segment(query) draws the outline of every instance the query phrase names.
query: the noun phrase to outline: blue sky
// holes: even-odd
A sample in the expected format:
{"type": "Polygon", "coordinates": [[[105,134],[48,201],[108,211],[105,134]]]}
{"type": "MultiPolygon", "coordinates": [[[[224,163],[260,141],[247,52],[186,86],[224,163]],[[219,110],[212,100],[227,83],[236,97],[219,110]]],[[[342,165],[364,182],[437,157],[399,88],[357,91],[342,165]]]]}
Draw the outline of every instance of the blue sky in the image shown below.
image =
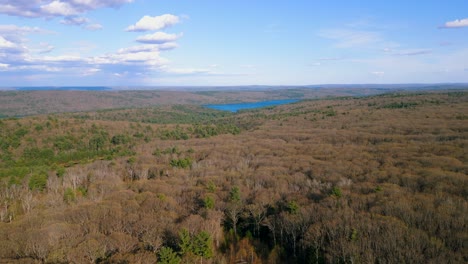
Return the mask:
{"type": "Polygon", "coordinates": [[[365,1],[311,1],[235,0],[231,1],[209,0],[180,0],[176,1],[150,0],[0,0],[0,87],[25,86],[49,86],[104,85],[108,86],[199,85],[300,85],[315,84],[468,82],[468,0],[431,1],[365,1]]]}

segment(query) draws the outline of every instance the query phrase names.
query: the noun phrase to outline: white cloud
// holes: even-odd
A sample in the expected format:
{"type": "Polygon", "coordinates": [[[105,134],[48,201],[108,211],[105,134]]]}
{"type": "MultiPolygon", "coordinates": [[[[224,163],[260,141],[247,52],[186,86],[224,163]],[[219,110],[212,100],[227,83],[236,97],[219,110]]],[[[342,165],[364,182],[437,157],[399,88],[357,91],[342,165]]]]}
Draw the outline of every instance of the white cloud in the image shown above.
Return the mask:
{"type": "Polygon", "coordinates": [[[55,67],[47,65],[21,65],[23,66],[18,66],[14,68],[12,68],[12,70],[19,71],[33,71],[38,72],[36,71],[43,72],[59,72],[63,71],[63,69],[58,67],[55,67]]]}
{"type": "Polygon", "coordinates": [[[464,18],[466,19],[459,19],[452,21],[447,22],[440,28],[457,28],[468,27],[468,18],[464,18]]]}
{"type": "Polygon", "coordinates": [[[158,49],[145,47],[146,48],[142,48],[132,47],[131,48],[121,49],[117,52],[95,57],[89,59],[90,64],[106,65],[119,64],[123,65],[146,66],[153,66],[151,67],[166,65],[169,61],[166,59],[161,57],[158,49]]]}
{"type": "Polygon", "coordinates": [[[129,73],[128,71],[124,71],[126,72],[118,73],[113,73],[113,76],[120,78],[127,76],[129,73]]]}
{"type": "Polygon", "coordinates": [[[156,33],[144,35],[137,38],[137,41],[142,43],[155,44],[161,44],[169,42],[172,42],[178,39],[182,34],[176,35],[178,34],[170,34],[163,32],[156,32],[156,33]]]}
{"type": "Polygon", "coordinates": [[[61,62],[68,62],[79,61],[83,60],[80,58],[82,57],[70,55],[61,55],[59,56],[46,56],[42,58],[44,61],[61,62]]]}
{"type": "Polygon", "coordinates": [[[50,43],[41,42],[36,46],[32,48],[30,48],[30,51],[33,52],[37,53],[42,54],[48,53],[55,49],[55,47],[54,46],[49,44],[50,43]]]}
{"type": "Polygon", "coordinates": [[[126,48],[122,48],[118,50],[118,53],[121,54],[130,53],[149,52],[158,51],[158,49],[157,45],[137,45],[139,46],[134,46],[126,48]]]}
{"type": "Polygon", "coordinates": [[[101,24],[95,23],[93,24],[89,24],[84,27],[85,29],[93,31],[99,30],[103,29],[103,26],[101,24]]]}
{"type": "Polygon", "coordinates": [[[43,1],[39,0],[30,0],[32,1],[25,0],[21,1],[21,0],[18,1],[14,0],[4,0],[0,1],[0,13],[6,14],[9,15],[25,17],[38,17],[38,11],[36,10],[43,1]]]}
{"type": "Polygon", "coordinates": [[[88,23],[89,21],[87,18],[74,16],[69,16],[60,21],[61,24],[70,25],[83,25],[88,23]]]}
{"type": "Polygon", "coordinates": [[[53,16],[70,16],[75,15],[80,13],[80,11],[78,10],[72,5],[66,2],[58,1],[54,1],[40,7],[41,11],[41,13],[46,14],[53,16]]]}
{"type": "MultiPolygon", "coordinates": [[[[158,45],[141,45],[142,47],[137,46],[119,50],[115,52],[92,57],[83,57],[75,55],[44,56],[40,54],[32,55],[30,50],[25,50],[18,54],[6,53],[0,53],[0,60],[4,66],[0,68],[2,72],[14,72],[28,76],[44,73],[60,72],[64,74],[87,77],[100,73],[111,75],[116,72],[129,72],[132,76],[138,73],[150,73],[155,71],[164,72],[160,69],[167,66],[169,61],[161,56],[158,45]]],[[[12,46],[9,43],[4,45],[12,46]]]]}
{"type": "Polygon", "coordinates": [[[95,68],[89,68],[87,69],[83,69],[81,73],[82,76],[88,76],[93,75],[101,71],[101,69],[95,68]]]}
{"type": "Polygon", "coordinates": [[[62,20],[59,22],[62,24],[67,25],[82,26],[82,28],[93,31],[97,30],[101,30],[103,28],[101,24],[95,23],[90,23],[90,21],[88,18],[76,16],[67,16],[62,20]]]}
{"type": "Polygon", "coordinates": [[[60,23],[65,25],[80,26],[88,30],[98,30],[102,29],[102,25],[95,23],[91,24],[88,18],[78,16],[80,15],[93,10],[101,8],[106,8],[111,7],[116,8],[124,4],[131,3],[135,0],[0,0],[0,14],[4,14],[12,16],[27,17],[35,18],[40,17],[46,18],[63,17],[60,23]]]}
{"type": "Polygon", "coordinates": [[[95,9],[111,7],[115,8],[125,4],[134,2],[134,0],[0,0],[0,13],[1,13],[13,16],[28,17],[46,17],[67,16],[81,14],[95,9]]]}
{"type": "Polygon", "coordinates": [[[132,25],[126,28],[126,31],[138,31],[136,32],[146,31],[161,30],[173,25],[174,25],[180,22],[180,18],[177,16],[170,14],[164,14],[164,15],[152,17],[150,16],[145,16],[138,21],[135,25],[132,25]]]}
{"type": "Polygon", "coordinates": [[[16,58],[20,54],[21,54],[29,49],[24,45],[27,41],[24,35],[35,33],[48,33],[48,31],[41,29],[37,27],[23,27],[15,25],[0,25],[0,49],[8,52],[6,53],[0,54],[0,61],[4,61],[8,58],[16,58]]]}
{"type": "Polygon", "coordinates": [[[84,9],[92,10],[94,9],[108,7],[118,7],[124,4],[134,2],[134,0],[60,0],[63,1],[68,1],[74,4],[74,5],[82,7],[84,9]]]}
{"type": "MultiPolygon", "coordinates": [[[[170,61],[161,56],[161,52],[179,47],[175,41],[183,34],[170,34],[162,32],[142,36],[137,40],[145,44],[120,49],[114,52],[89,56],[85,55],[91,47],[78,48],[84,45],[73,45],[68,49],[60,49],[62,54],[49,53],[56,48],[49,43],[31,41],[26,35],[37,33],[47,33],[49,32],[36,27],[25,27],[14,25],[0,25],[0,70],[3,74],[14,73],[17,77],[22,77],[26,80],[34,76],[43,76],[37,78],[50,78],[54,76],[67,76],[86,77],[96,75],[113,77],[115,73],[120,74],[125,73],[125,78],[139,80],[138,76],[154,76],[155,72],[163,74],[193,74],[207,72],[203,69],[187,68],[168,68],[170,61]]],[[[85,0],[55,1],[33,0],[29,1],[19,0],[14,4],[28,6],[28,3],[33,3],[37,6],[49,5],[43,8],[55,16],[63,16],[61,24],[80,26],[84,28],[97,30],[103,27],[99,24],[91,24],[89,19],[78,15],[68,15],[81,12],[96,3],[109,5],[119,1],[103,1],[85,0]]],[[[2,8],[1,4],[6,1],[0,0],[0,12],[2,8]]],[[[49,18],[53,16],[44,16],[49,18]]]]}
{"type": "Polygon", "coordinates": [[[122,54],[123,53],[130,53],[147,52],[151,52],[174,49],[179,46],[176,43],[172,42],[167,42],[167,43],[151,45],[141,45],[124,48],[118,50],[118,53],[122,54]]]}
{"type": "Polygon", "coordinates": [[[0,63],[0,70],[6,70],[9,66],[9,64],[6,64],[0,63]]]}
{"type": "Polygon", "coordinates": [[[18,34],[37,33],[45,33],[48,32],[37,27],[25,27],[27,26],[22,27],[15,25],[10,25],[0,25],[0,34],[18,34]]]}
{"type": "Polygon", "coordinates": [[[171,50],[176,48],[179,47],[177,43],[173,42],[165,42],[167,43],[157,44],[157,48],[162,51],[165,50],[171,50]]]}
{"type": "Polygon", "coordinates": [[[1,36],[0,37],[0,50],[5,49],[10,49],[18,47],[15,44],[1,36]]]}

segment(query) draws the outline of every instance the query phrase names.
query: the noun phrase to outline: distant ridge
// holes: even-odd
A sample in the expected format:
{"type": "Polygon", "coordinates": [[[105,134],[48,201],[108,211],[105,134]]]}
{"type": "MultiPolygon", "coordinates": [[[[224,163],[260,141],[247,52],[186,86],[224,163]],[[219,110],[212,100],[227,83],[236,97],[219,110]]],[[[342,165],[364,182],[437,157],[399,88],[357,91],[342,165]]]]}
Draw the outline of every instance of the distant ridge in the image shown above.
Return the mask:
{"type": "Polygon", "coordinates": [[[112,88],[103,86],[66,86],[62,87],[50,86],[44,86],[36,87],[32,86],[30,87],[15,87],[14,90],[23,91],[108,91],[112,90],[112,88]]]}
{"type": "Polygon", "coordinates": [[[408,84],[324,84],[302,85],[266,85],[214,86],[36,86],[14,87],[0,87],[0,91],[10,91],[14,90],[19,91],[139,91],[149,90],[170,91],[226,91],[230,90],[243,91],[262,91],[269,90],[292,89],[322,89],[326,88],[341,89],[385,89],[392,90],[399,89],[410,90],[429,89],[433,90],[444,89],[468,88],[468,83],[410,83],[408,84]]]}

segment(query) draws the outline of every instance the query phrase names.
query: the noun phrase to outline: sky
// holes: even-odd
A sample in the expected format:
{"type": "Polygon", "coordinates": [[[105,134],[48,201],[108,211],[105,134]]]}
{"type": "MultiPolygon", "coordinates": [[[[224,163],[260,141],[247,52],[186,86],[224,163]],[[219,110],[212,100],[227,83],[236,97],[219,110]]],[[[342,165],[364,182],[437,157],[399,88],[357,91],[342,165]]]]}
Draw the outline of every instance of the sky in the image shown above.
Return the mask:
{"type": "Polygon", "coordinates": [[[274,85],[427,83],[468,83],[468,0],[385,1],[290,0],[96,0],[0,0],[0,87],[41,86],[182,86],[274,85]]]}

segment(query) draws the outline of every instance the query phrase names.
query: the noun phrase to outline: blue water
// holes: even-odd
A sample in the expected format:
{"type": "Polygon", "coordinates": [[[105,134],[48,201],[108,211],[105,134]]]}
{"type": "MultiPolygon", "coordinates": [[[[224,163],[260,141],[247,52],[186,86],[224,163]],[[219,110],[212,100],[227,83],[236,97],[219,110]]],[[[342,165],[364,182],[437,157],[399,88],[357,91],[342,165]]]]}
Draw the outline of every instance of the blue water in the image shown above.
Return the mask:
{"type": "Polygon", "coordinates": [[[204,106],[213,109],[225,111],[236,112],[240,110],[249,109],[253,109],[266,107],[280,105],[298,102],[300,100],[294,99],[285,99],[281,100],[276,100],[264,101],[249,103],[227,104],[218,104],[206,105],[204,106]]]}
{"type": "Polygon", "coordinates": [[[74,87],[70,86],[60,87],[53,86],[49,87],[47,86],[43,86],[45,87],[17,87],[14,89],[21,91],[107,91],[112,90],[112,88],[100,86],[78,86],[74,87]]]}

